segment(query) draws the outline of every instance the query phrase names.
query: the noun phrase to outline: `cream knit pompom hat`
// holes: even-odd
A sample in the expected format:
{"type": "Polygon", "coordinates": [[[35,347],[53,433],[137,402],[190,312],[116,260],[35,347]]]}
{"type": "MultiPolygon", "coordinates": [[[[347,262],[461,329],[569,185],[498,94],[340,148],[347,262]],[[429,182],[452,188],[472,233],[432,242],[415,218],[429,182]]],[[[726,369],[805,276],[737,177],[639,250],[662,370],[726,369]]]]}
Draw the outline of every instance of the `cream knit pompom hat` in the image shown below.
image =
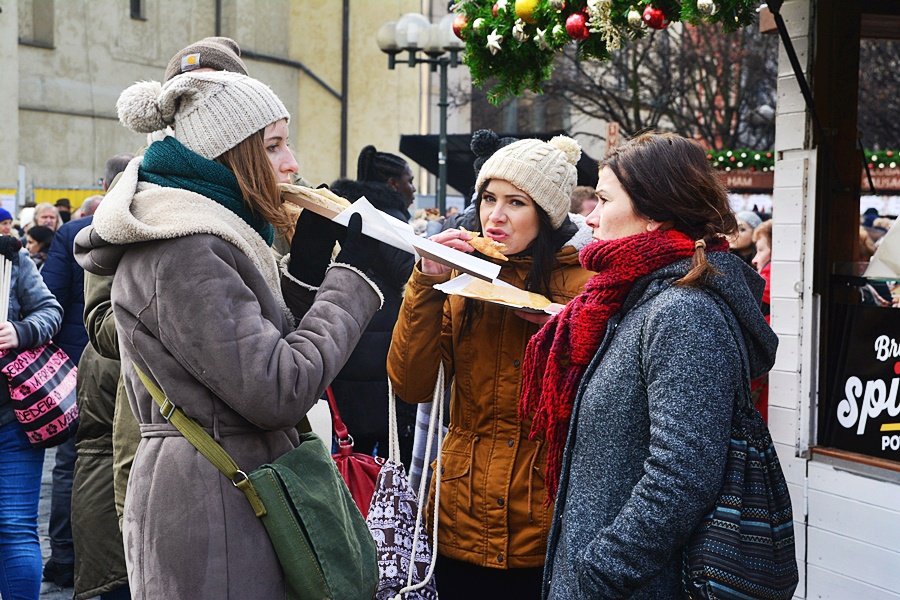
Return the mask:
{"type": "Polygon", "coordinates": [[[174,77],[163,85],[154,81],[140,82],[128,87],[120,96],[116,104],[119,121],[131,130],[140,133],[152,133],[170,127],[174,130],[174,137],[192,151],[210,160],[214,159],[271,123],[289,118],[289,113],[281,101],[269,87],[255,79],[237,73],[223,72],[188,73],[174,77]]]}
{"type": "Polygon", "coordinates": [[[524,139],[499,149],[486,161],[479,172],[476,183],[476,189],[480,191],[485,181],[492,179],[505,180],[526,193],[548,214],[554,228],[559,228],[567,216],[570,205],[570,196],[577,183],[577,173],[576,164],[581,156],[581,147],[575,140],[566,136],[557,136],[547,142],[537,139],[524,139]]]}

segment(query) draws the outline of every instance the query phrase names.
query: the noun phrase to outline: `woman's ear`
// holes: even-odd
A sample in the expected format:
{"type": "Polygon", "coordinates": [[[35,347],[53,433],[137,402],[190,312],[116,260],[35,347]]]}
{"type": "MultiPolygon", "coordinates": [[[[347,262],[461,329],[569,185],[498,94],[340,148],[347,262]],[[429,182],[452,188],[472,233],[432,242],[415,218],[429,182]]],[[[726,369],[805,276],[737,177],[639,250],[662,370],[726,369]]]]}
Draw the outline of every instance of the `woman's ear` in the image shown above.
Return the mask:
{"type": "Polygon", "coordinates": [[[673,223],[670,221],[656,221],[649,218],[646,227],[647,231],[650,232],[661,230],[665,231],[673,227],[673,223]]]}

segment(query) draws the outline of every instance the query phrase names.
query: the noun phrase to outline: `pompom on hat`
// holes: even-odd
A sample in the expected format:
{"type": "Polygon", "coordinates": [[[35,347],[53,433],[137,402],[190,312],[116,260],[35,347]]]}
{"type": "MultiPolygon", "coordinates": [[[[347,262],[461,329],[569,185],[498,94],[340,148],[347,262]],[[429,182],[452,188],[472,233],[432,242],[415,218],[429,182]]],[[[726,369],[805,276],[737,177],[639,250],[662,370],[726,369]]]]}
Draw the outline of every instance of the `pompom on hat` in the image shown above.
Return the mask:
{"type": "Polygon", "coordinates": [[[524,139],[498,149],[482,166],[476,181],[476,189],[480,190],[487,180],[498,179],[507,181],[526,193],[548,214],[554,228],[559,228],[565,220],[570,206],[570,196],[577,183],[577,172],[576,165],[581,156],[581,146],[573,139],[566,136],[557,136],[547,142],[537,139],[524,139]]]}
{"type": "Polygon", "coordinates": [[[171,58],[165,72],[164,81],[168,81],[177,75],[203,68],[207,68],[219,71],[228,71],[248,75],[246,66],[240,57],[241,51],[239,46],[233,39],[226,37],[207,37],[182,49],[171,58]]]}
{"type": "Polygon", "coordinates": [[[271,123],[290,118],[287,110],[275,93],[265,84],[241,74],[221,71],[213,72],[189,73],[177,76],[164,84],[154,81],[138,82],[122,92],[116,104],[119,120],[123,125],[138,133],[153,133],[172,126],[175,138],[190,150],[210,160],[214,159],[271,123]]]}

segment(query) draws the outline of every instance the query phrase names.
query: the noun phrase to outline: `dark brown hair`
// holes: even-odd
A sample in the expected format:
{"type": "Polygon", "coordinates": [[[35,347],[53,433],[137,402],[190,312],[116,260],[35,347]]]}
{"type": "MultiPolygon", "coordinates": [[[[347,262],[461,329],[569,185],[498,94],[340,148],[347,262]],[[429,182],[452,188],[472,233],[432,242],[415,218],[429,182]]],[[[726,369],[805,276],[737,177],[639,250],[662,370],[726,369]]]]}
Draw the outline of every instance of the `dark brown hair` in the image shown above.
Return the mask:
{"type": "MultiPolygon", "coordinates": [[[[558,228],[554,228],[550,216],[534,201],[539,224],[537,236],[528,248],[518,255],[531,255],[532,263],[524,283],[525,290],[549,297],[551,296],[550,284],[553,271],[558,265],[557,254],[562,247],[575,233],[566,226],[566,222],[558,228]]],[[[475,320],[481,316],[482,303],[466,298],[464,316],[460,330],[461,334],[467,333],[475,320]]],[[[487,179],[478,190],[475,201],[474,221],[469,230],[483,233],[480,214],[482,198],[491,180],[487,179]]]]}
{"type": "Polygon", "coordinates": [[[231,170],[235,176],[249,210],[254,214],[260,216],[270,223],[289,240],[293,236],[294,221],[282,205],[274,169],[266,154],[264,144],[264,129],[261,129],[215,159],[231,170]]]}
{"type": "MultiPolygon", "coordinates": [[[[709,162],[705,152],[698,144],[679,135],[668,133],[646,133],[638,136],[611,152],[601,164],[610,168],[630,197],[637,213],[658,222],[671,222],[675,229],[698,241],[710,242],[719,236],[732,234],[737,228],[737,222],[728,202],[726,189],[709,162]]],[[[706,259],[705,244],[698,243],[693,256],[691,270],[676,284],[688,286],[700,286],[715,271],[706,259]]]]}

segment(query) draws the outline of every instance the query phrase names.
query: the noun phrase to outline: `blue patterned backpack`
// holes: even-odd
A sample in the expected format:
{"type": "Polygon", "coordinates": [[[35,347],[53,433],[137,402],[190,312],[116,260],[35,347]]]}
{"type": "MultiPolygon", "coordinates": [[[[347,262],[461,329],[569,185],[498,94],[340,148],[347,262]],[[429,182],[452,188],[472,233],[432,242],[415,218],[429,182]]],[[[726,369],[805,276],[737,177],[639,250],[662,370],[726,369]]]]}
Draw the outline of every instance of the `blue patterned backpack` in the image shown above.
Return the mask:
{"type": "Polygon", "coordinates": [[[692,600],[790,600],[798,583],[791,501],[787,485],[768,428],[750,399],[749,364],[742,336],[735,332],[726,314],[726,318],[741,354],[744,383],[734,411],[723,486],[713,507],[692,534],[684,552],[683,582],[686,595],[692,600]]]}

